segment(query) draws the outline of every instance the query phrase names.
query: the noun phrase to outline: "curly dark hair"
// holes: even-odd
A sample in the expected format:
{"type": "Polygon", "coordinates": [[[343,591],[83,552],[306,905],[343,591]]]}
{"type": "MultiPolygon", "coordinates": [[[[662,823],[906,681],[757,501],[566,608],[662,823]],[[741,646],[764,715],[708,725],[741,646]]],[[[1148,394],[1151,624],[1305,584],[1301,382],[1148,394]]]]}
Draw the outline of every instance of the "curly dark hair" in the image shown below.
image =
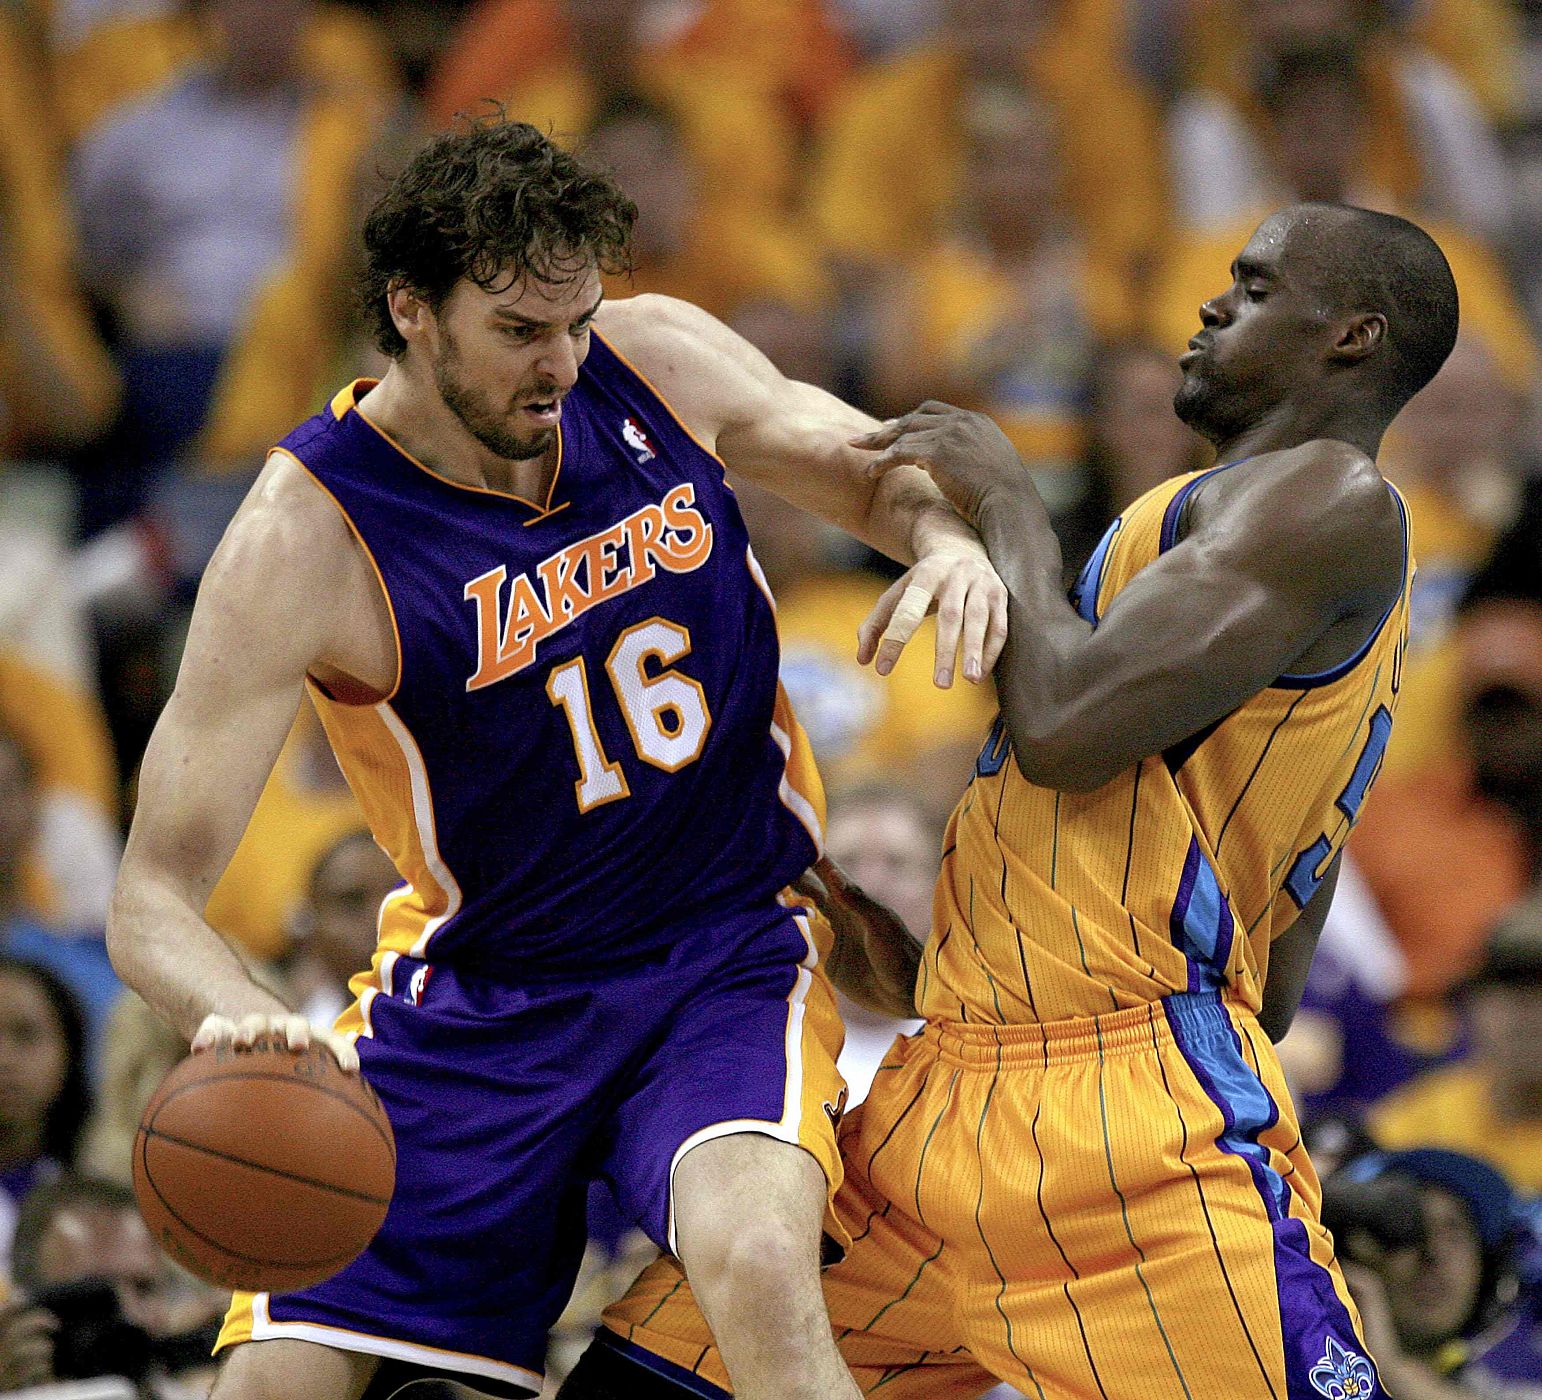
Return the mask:
{"type": "Polygon", "coordinates": [[[368,213],[363,233],[367,259],[360,289],[364,312],[381,352],[399,359],[407,345],[391,318],[386,295],[397,286],[409,287],[437,310],[459,280],[466,277],[485,290],[516,285],[527,277],[561,286],[594,265],[607,274],[631,270],[629,244],[637,209],[608,175],[590,169],[532,125],[506,120],[501,110],[486,116],[462,119],[459,129],[437,137],[420,150],[368,213]]]}

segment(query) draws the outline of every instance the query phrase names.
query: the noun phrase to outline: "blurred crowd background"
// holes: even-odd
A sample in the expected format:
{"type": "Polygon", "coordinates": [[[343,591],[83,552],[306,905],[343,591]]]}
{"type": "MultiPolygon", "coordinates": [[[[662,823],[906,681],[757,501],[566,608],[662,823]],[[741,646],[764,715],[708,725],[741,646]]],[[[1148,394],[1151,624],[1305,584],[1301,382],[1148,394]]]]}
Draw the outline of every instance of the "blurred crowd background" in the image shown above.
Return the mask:
{"type": "MultiPolygon", "coordinates": [[[[1446,248],[1462,295],[1462,338],[1448,365],[1396,423],[1382,466],[1410,499],[1419,579],[1399,717],[1378,787],[1364,812],[1303,1011],[1283,1051],[1329,1181],[1329,1212],[1395,1396],[1542,1396],[1542,1270],[1530,1228],[1542,1182],[1542,664],[1542,0],[199,0],[0,0],[0,1392],[71,1375],[123,1374],[146,1395],[205,1394],[204,1346],[221,1301],[160,1258],[124,1190],[139,1108],[184,1047],[112,975],[101,931],[144,742],[170,689],[199,572],[268,448],[350,378],[381,373],[351,294],[363,211],[418,141],[493,100],[611,168],[641,209],[632,289],[686,297],[726,320],[793,373],[883,416],[936,396],[992,412],[1032,466],[1074,570],[1113,513],[1150,484],[1207,463],[1207,448],[1171,415],[1177,357],[1250,230],[1269,210],[1302,198],[1364,204],[1417,218],[1446,248]]],[[[943,823],[995,708],[987,686],[933,690],[924,639],[886,682],[854,666],[854,631],[884,583],[884,565],[778,501],[743,490],[745,515],[780,604],[785,678],[832,789],[831,849],[855,877],[925,934],[943,823]]],[[[373,944],[375,907],[397,876],[369,838],[307,701],[208,918],[314,1020],[335,1016],[373,944]]],[[[597,1224],[591,1271],[554,1349],[554,1376],[638,1259],[637,1241],[597,1224]]],[[[852,1010],[849,1066],[859,1093],[894,1029],[852,1010]]]]}

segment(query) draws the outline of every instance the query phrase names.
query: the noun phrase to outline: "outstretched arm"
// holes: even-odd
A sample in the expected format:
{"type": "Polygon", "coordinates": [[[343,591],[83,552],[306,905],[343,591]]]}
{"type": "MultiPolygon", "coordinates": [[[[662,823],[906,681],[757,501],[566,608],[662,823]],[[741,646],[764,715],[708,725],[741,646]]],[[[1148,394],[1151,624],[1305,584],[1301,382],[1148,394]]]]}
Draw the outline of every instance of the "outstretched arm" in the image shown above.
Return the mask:
{"type": "Polygon", "coordinates": [[[889,611],[882,641],[876,644],[880,671],[887,672],[932,606],[939,611],[935,675],[938,685],[950,685],[957,670],[977,682],[994,666],[1007,631],[1006,592],[973,527],[962,520],[924,469],[902,465],[878,478],[867,472],[869,455],[851,446],[853,437],[878,427],[875,421],[820,388],[788,379],[750,343],[698,307],[663,296],[641,296],[603,306],[598,327],[659,389],[698,438],[721,457],[729,471],[834,524],[896,561],[913,566],[901,582],[899,605],[889,611]]]}
{"type": "Polygon", "coordinates": [[[924,466],[966,518],[976,523],[1010,594],[1010,637],[995,677],[1018,765],[1030,781],[1069,791],[1092,791],[1141,759],[1159,753],[1213,723],[1292,668],[1336,628],[1346,634],[1346,656],[1402,585],[1402,525],[1396,506],[1373,464],[1348,444],[1322,441],[1256,458],[1212,494],[1204,492],[1185,536],[1124,586],[1095,627],[1072,608],[1063,589],[1060,551],[1041,501],[1009,442],[988,417],[932,403],[862,440],[879,453],[871,468],[881,473],[897,463],[924,466]]]}
{"type": "MultiPolygon", "coordinates": [[[[354,549],[338,514],[314,486],[295,477],[300,469],[274,458],[237,515],[205,573],[175,690],[154,731],[141,767],[138,802],[109,916],[107,946],[119,976],[198,1049],[271,1035],[301,1050],[312,1037],[306,1022],[253,980],[233,950],[201,917],[210,892],[233,855],[297,711],[308,666],[325,658],[331,619],[347,611],[349,580],[340,566],[354,549]]],[[[344,1068],[357,1067],[357,1053],[342,1037],[326,1037],[344,1068]]]]}

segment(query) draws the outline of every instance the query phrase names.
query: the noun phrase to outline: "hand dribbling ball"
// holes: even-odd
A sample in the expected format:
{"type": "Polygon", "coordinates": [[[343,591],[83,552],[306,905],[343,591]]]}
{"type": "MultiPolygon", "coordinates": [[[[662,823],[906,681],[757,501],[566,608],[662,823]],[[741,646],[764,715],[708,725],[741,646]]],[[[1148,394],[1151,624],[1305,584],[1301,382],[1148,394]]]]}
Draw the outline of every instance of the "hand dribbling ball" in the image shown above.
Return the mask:
{"type": "Polygon", "coordinates": [[[243,1291],[287,1291],[314,1284],[338,1272],[367,1246],[385,1218],[394,1186],[396,1152],[391,1127],[377,1097],[359,1074],[344,1074],[331,1054],[319,1045],[298,1053],[260,1040],[251,1050],[223,1048],[191,1055],[168,1074],[145,1109],[134,1144],[133,1177],[141,1212],[158,1243],[172,1259],[208,1282],[243,1291]]]}

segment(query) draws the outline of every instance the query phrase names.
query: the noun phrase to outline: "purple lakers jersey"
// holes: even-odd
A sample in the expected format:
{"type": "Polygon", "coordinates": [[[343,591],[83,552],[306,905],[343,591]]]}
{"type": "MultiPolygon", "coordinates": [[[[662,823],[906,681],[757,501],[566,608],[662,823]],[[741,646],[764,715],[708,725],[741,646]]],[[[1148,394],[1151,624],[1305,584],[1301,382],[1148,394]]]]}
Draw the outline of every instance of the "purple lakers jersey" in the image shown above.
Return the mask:
{"type": "Polygon", "coordinates": [[[569,973],[662,953],[686,926],[771,899],[817,858],[824,802],[807,744],[779,687],[774,610],[720,461],[691,435],[649,384],[598,335],[562,410],[556,474],[545,502],[454,482],[425,467],[369,422],[355,406],[368,381],[349,387],[281,444],[335,500],[376,568],[393,616],[400,665],[395,689],[378,704],[348,704],[311,685],[317,708],[369,825],[405,880],[381,910],[380,954],[519,971],[569,973]]]}

